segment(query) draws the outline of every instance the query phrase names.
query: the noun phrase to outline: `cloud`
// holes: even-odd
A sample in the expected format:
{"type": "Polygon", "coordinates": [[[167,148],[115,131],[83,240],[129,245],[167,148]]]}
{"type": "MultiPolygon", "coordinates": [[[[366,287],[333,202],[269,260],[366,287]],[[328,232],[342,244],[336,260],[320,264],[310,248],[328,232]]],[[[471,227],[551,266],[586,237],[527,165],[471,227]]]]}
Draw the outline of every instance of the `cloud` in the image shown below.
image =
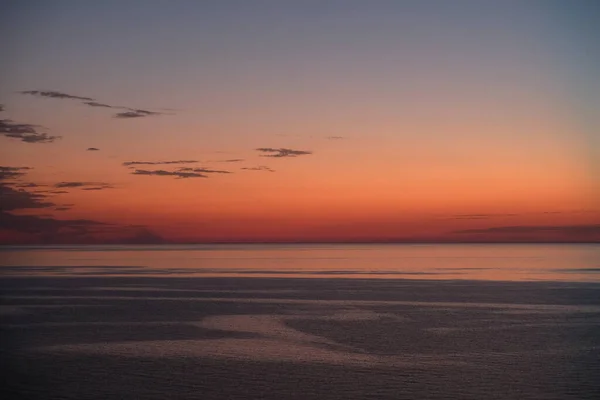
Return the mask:
{"type": "Polygon", "coordinates": [[[17,185],[16,187],[21,188],[32,188],[43,187],[46,185],[42,185],[30,182],[31,183],[26,183],[17,185]]]}
{"type": "Polygon", "coordinates": [[[135,118],[145,117],[155,115],[160,115],[164,114],[164,113],[145,110],[139,109],[128,109],[131,111],[128,111],[117,113],[113,116],[116,118],[126,119],[135,118]]]}
{"type": "Polygon", "coordinates": [[[3,104],[0,104],[0,112],[6,111],[5,110],[5,108],[3,104]]]}
{"type": "Polygon", "coordinates": [[[106,104],[93,101],[87,101],[82,103],[91,107],[111,108],[115,108],[122,109],[123,107],[118,106],[114,106],[106,104]]]}
{"type": "Polygon", "coordinates": [[[27,173],[22,171],[30,170],[32,168],[28,167],[14,167],[0,166],[0,181],[2,181],[10,179],[16,179],[21,177],[25,175],[27,173]]]}
{"type": "Polygon", "coordinates": [[[56,91],[46,91],[32,90],[28,91],[22,91],[18,93],[32,95],[34,96],[61,99],[69,99],[89,101],[94,101],[94,99],[87,97],[77,96],[64,93],[56,91]]]}
{"type": "Polygon", "coordinates": [[[90,147],[85,150],[87,151],[98,151],[101,149],[93,147],[90,147]]]}
{"type": "Polygon", "coordinates": [[[165,243],[164,239],[146,227],[110,224],[86,219],[57,219],[52,216],[32,215],[16,215],[0,211],[0,229],[27,235],[25,242],[34,243],[51,244],[55,243],[64,244],[150,244],[165,243]]]}
{"type": "Polygon", "coordinates": [[[332,140],[341,140],[346,138],[342,136],[341,136],[328,136],[327,139],[332,140]]]}
{"type": "Polygon", "coordinates": [[[88,97],[78,96],[56,91],[50,91],[30,90],[28,91],[21,91],[19,93],[33,96],[60,99],[80,100],[85,105],[90,107],[127,110],[125,111],[114,114],[115,118],[125,119],[145,117],[155,115],[163,115],[165,113],[122,106],[116,106],[99,102],[92,98],[88,97]]]}
{"type": "Polygon", "coordinates": [[[241,168],[242,170],[261,171],[275,172],[276,171],[270,168],[271,167],[263,166],[259,166],[255,167],[245,167],[241,168]]]}
{"type": "Polygon", "coordinates": [[[51,191],[48,193],[57,194],[66,194],[70,192],[63,190],[58,190],[56,191],[51,191]]]}
{"type": "Polygon", "coordinates": [[[86,231],[88,227],[103,225],[103,223],[95,221],[83,219],[67,220],[60,220],[49,217],[43,217],[32,215],[16,215],[4,212],[0,212],[0,228],[17,232],[37,234],[55,234],[65,229],[70,230],[75,230],[81,232],[86,231]]]}
{"type": "Polygon", "coordinates": [[[243,159],[228,159],[224,160],[217,160],[217,162],[231,163],[238,162],[246,161],[243,159]]]}
{"type": "Polygon", "coordinates": [[[179,168],[178,171],[189,171],[199,173],[213,173],[228,174],[232,173],[232,172],[224,170],[216,170],[204,168],[179,168]]]}
{"type": "MultiPolygon", "coordinates": [[[[66,191],[27,191],[22,188],[35,188],[41,185],[19,181],[30,167],[11,167],[1,166],[0,173],[0,230],[11,232],[17,236],[4,236],[6,242],[22,241],[40,243],[102,243],[106,241],[113,243],[158,243],[164,241],[161,237],[153,233],[145,227],[133,227],[125,225],[116,225],[85,219],[63,220],[54,218],[50,215],[20,215],[12,213],[20,210],[43,209],[51,209],[55,211],[65,211],[71,208],[75,204],[56,204],[48,200],[48,195],[43,193],[50,193],[54,194],[67,193],[66,191]],[[21,188],[20,189],[13,188],[15,180],[21,188]]],[[[80,187],[84,190],[98,190],[110,187],[108,184],[84,182],[59,182],[58,187],[80,187]],[[85,187],[91,183],[95,186],[85,187]]]]}
{"type": "Polygon", "coordinates": [[[257,148],[256,151],[266,153],[270,153],[262,157],[272,157],[276,158],[287,157],[294,157],[302,155],[308,155],[313,153],[310,151],[296,150],[285,148],[257,148]]]}
{"type": "Polygon", "coordinates": [[[196,160],[174,160],[172,161],[135,161],[123,162],[122,165],[124,166],[147,165],[161,165],[184,164],[192,164],[200,162],[196,160]]]}
{"type": "Polygon", "coordinates": [[[29,143],[50,143],[61,137],[59,136],[51,136],[45,133],[39,132],[37,131],[38,126],[29,124],[23,124],[15,123],[8,119],[2,119],[0,122],[0,134],[6,137],[19,139],[24,142],[29,143]]]}
{"type": "Polygon", "coordinates": [[[450,217],[449,219],[464,219],[468,220],[483,219],[488,219],[496,217],[511,217],[518,216],[518,214],[508,213],[504,214],[458,214],[450,217]]]}
{"type": "MultiPolygon", "coordinates": [[[[56,189],[67,188],[83,188],[83,190],[90,190],[89,187],[98,187],[104,189],[113,188],[113,186],[107,183],[97,182],[87,182],[71,181],[66,182],[59,182],[53,185],[56,189]]],[[[100,190],[98,189],[92,189],[95,190],[100,190]]]]}
{"type": "Polygon", "coordinates": [[[0,201],[2,212],[26,209],[32,209],[54,207],[55,204],[46,200],[47,195],[32,193],[21,189],[17,190],[5,184],[0,183],[0,201]]]}
{"type": "Polygon", "coordinates": [[[143,175],[166,176],[172,176],[178,178],[205,178],[208,176],[195,172],[172,171],[158,170],[141,170],[137,169],[130,174],[139,175],[143,175]]]}
{"type": "Polygon", "coordinates": [[[534,234],[551,232],[568,235],[600,235],[600,224],[585,224],[581,225],[565,225],[543,226],[508,226],[461,230],[452,233],[465,234],[469,234],[474,233],[479,234],[483,233],[490,234],[534,234]]]}

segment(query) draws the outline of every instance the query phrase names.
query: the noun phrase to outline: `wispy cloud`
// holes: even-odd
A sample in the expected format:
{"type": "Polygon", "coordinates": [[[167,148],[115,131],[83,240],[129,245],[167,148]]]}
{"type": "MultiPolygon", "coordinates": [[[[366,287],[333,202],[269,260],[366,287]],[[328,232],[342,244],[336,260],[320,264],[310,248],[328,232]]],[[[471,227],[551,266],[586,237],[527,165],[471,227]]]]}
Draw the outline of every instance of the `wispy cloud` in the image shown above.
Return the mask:
{"type": "Polygon", "coordinates": [[[176,171],[156,170],[143,170],[137,169],[130,174],[136,175],[159,176],[167,176],[179,178],[205,178],[208,176],[195,172],[176,171]]]}
{"type": "Polygon", "coordinates": [[[127,110],[125,111],[114,114],[114,117],[124,119],[145,117],[155,115],[161,115],[165,113],[142,109],[138,109],[130,107],[112,105],[96,101],[94,98],[68,94],[63,92],[42,90],[29,90],[18,92],[22,94],[56,99],[80,100],[84,105],[91,107],[127,110]]]}
{"type": "Polygon", "coordinates": [[[66,181],[64,182],[59,182],[53,185],[56,189],[73,188],[81,188],[84,190],[90,190],[90,187],[98,188],[100,189],[91,189],[96,190],[113,188],[113,186],[107,183],[99,182],[92,182],[70,181],[66,181]]]}
{"type": "Polygon", "coordinates": [[[114,106],[94,101],[88,101],[82,103],[91,107],[109,108],[114,109],[114,108],[121,109],[125,107],[118,106],[114,106]]]}
{"type": "Polygon", "coordinates": [[[6,184],[0,183],[0,199],[1,209],[4,211],[10,211],[26,209],[32,209],[54,207],[55,204],[46,200],[47,196],[42,194],[32,193],[21,189],[17,190],[6,184]]]}
{"type": "Polygon", "coordinates": [[[264,153],[269,153],[262,157],[272,157],[276,158],[289,157],[296,157],[302,155],[309,155],[313,153],[311,151],[297,150],[290,149],[286,148],[258,148],[255,150],[264,153]]]}
{"type": "Polygon", "coordinates": [[[50,143],[60,138],[60,136],[52,136],[42,132],[38,132],[39,127],[35,125],[15,123],[11,120],[7,119],[2,119],[0,122],[0,134],[6,137],[18,139],[27,143],[50,143]]]}
{"type": "Polygon", "coordinates": [[[485,219],[489,219],[499,217],[514,217],[519,215],[517,214],[510,213],[506,213],[504,214],[459,214],[449,217],[449,219],[459,219],[468,220],[485,219]]]}
{"type": "Polygon", "coordinates": [[[139,109],[134,110],[130,108],[130,111],[126,111],[117,113],[113,116],[116,118],[127,119],[145,117],[155,115],[161,115],[165,113],[158,112],[139,109]]]}
{"type": "Polygon", "coordinates": [[[54,210],[55,211],[66,211],[71,209],[71,207],[68,207],[63,206],[59,207],[55,207],[54,210]]]}
{"type": "Polygon", "coordinates": [[[211,173],[228,174],[232,173],[231,171],[221,170],[217,170],[205,168],[192,168],[186,167],[184,168],[180,168],[176,171],[189,171],[199,173],[211,173]]]}
{"type": "Polygon", "coordinates": [[[243,159],[226,159],[224,160],[216,160],[216,162],[228,163],[232,163],[246,161],[243,159]]]}
{"type": "Polygon", "coordinates": [[[32,168],[28,167],[16,167],[0,166],[0,181],[2,181],[10,179],[16,179],[21,177],[25,175],[27,170],[29,170],[32,168]]]}
{"type": "Polygon", "coordinates": [[[328,136],[327,139],[332,140],[341,140],[346,138],[342,136],[341,136],[328,136]]]}
{"type": "Polygon", "coordinates": [[[532,234],[548,232],[552,232],[570,235],[574,235],[591,234],[600,235],[600,224],[584,224],[580,225],[561,225],[541,226],[535,225],[513,226],[492,227],[479,229],[469,229],[456,231],[453,233],[466,234],[474,233],[479,234],[483,233],[490,234],[532,234]]]}
{"type": "Polygon", "coordinates": [[[62,92],[52,91],[28,90],[30,91],[22,91],[18,93],[42,97],[52,98],[59,99],[70,99],[88,101],[95,101],[91,98],[67,94],[62,92]]]}
{"type": "Polygon", "coordinates": [[[267,166],[257,166],[255,167],[244,167],[240,169],[244,170],[259,171],[275,172],[276,171],[267,166]]]}
{"type": "Polygon", "coordinates": [[[133,161],[123,162],[122,165],[127,167],[139,165],[162,165],[185,164],[192,164],[200,162],[197,160],[170,160],[168,161],[133,161]]]}
{"type": "Polygon", "coordinates": [[[63,220],[32,215],[16,215],[4,212],[0,212],[0,227],[4,229],[25,233],[42,234],[46,234],[55,233],[64,229],[81,231],[88,227],[101,225],[105,225],[100,222],[85,219],[63,220]]]}
{"type": "Polygon", "coordinates": [[[17,185],[16,186],[16,187],[21,188],[32,188],[43,187],[47,185],[42,185],[35,183],[31,182],[29,183],[25,183],[17,185]]]}
{"type": "Polygon", "coordinates": [[[101,149],[93,147],[90,147],[85,150],[87,151],[98,151],[101,149]]]}

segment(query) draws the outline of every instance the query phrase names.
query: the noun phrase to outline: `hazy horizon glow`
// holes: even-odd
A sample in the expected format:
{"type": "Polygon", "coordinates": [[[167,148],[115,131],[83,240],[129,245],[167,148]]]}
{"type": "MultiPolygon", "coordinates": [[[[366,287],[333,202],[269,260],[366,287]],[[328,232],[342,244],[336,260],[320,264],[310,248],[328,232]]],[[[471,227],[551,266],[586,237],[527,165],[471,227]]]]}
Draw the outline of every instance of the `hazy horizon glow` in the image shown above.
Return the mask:
{"type": "Polygon", "coordinates": [[[595,1],[495,2],[467,1],[232,1],[120,2],[32,1],[9,2],[0,18],[5,62],[0,68],[2,186],[1,243],[46,243],[254,241],[600,241],[599,86],[600,54],[596,43],[600,30],[592,21],[600,17],[600,6],[595,1]]]}

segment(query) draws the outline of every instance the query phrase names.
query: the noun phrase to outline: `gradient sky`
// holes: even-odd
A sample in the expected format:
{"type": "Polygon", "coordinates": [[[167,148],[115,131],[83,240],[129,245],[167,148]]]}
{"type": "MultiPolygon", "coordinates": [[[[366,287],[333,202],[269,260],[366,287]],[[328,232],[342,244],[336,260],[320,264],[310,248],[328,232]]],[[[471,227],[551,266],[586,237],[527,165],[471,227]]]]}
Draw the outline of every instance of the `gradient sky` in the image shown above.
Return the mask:
{"type": "Polygon", "coordinates": [[[597,0],[467,1],[334,0],[270,1],[24,1],[3,1],[0,6],[0,44],[4,61],[0,66],[0,142],[2,202],[0,241],[6,243],[133,242],[413,240],[468,241],[600,241],[600,26],[600,4],[597,0]],[[128,162],[156,163],[123,165],[128,162]]]}

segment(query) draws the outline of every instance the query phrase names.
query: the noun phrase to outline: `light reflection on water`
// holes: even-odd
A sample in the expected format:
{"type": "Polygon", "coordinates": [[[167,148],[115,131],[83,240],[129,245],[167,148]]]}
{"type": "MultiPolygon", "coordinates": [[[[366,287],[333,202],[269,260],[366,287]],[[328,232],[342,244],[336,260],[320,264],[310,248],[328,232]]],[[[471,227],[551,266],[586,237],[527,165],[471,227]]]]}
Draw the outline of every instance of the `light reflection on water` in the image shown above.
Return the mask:
{"type": "Polygon", "coordinates": [[[410,244],[291,244],[225,245],[104,246],[1,247],[0,252],[0,267],[3,275],[84,275],[205,276],[305,277],[439,279],[525,281],[545,280],[563,281],[600,282],[600,244],[557,245],[553,244],[410,244]]]}

